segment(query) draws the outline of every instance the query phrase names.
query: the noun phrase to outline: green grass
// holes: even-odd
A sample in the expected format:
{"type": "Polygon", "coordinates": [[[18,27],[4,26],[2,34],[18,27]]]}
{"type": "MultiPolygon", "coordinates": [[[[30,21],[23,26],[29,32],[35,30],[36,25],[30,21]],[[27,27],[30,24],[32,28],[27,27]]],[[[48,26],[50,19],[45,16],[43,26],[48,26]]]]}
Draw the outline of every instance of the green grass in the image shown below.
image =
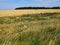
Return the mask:
{"type": "Polygon", "coordinates": [[[0,17],[0,45],[60,45],[60,13],[42,13],[38,14],[29,14],[20,16],[10,17],[0,17]]]}

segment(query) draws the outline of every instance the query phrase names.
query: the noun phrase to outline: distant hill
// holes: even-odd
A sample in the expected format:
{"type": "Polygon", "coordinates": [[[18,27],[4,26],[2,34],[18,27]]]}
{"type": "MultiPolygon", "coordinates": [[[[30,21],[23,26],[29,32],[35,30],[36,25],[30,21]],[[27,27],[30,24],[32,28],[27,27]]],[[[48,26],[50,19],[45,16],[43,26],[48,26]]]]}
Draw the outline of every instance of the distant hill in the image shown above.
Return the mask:
{"type": "Polygon", "coordinates": [[[19,8],[15,8],[15,10],[24,9],[60,9],[60,7],[17,7],[19,8]]]}

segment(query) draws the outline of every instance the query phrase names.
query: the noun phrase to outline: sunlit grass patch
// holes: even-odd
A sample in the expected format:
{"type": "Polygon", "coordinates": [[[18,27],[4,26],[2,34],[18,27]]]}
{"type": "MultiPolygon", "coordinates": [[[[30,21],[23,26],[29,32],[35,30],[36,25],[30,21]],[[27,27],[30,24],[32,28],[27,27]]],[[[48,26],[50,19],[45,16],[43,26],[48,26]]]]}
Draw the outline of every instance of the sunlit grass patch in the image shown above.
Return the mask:
{"type": "Polygon", "coordinates": [[[60,13],[40,13],[38,14],[29,14],[20,16],[8,17],[0,17],[0,45],[60,45],[59,40],[60,42],[60,20],[59,16],[60,18],[60,13]]]}

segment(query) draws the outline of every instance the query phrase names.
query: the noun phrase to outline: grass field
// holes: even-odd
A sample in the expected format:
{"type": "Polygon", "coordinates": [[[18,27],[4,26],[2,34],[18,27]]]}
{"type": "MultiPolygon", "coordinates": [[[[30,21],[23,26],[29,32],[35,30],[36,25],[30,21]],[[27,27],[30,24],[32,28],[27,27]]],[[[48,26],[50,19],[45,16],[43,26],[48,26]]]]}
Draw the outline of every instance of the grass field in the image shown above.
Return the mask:
{"type": "Polygon", "coordinates": [[[43,13],[49,13],[50,12],[51,13],[56,12],[60,13],[60,9],[39,9],[33,10],[35,9],[31,10],[32,9],[28,10],[30,9],[26,10],[0,10],[0,17],[5,16],[15,16],[20,15],[18,16],[25,14],[30,14],[43,13]]]}
{"type": "MultiPolygon", "coordinates": [[[[9,13],[8,14],[9,10],[6,14],[7,14],[9,15],[5,15],[5,13],[3,13],[4,15],[5,16],[1,15],[2,14],[0,12],[0,16],[1,16],[0,19],[0,45],[60,45],[60,12],[58,11],[55,12],[55,11],[51,13],[50,11],[47,11],[47,13],[43,11],[43,13],[41,12],[35,12],[37,13],[33,12],[35,13],[31,12],[30,14],[30,10],[28,14],[23,14],[25,13],[21,14],[19,12],[16,13],[18,13],[20,14],[18,14],[14,16],[13,15],[12,13],[14,12],[11,13],[10,11],[11,14],[10,16],[9,13]]],[[[3,12],[4,11],[0,11],[1,12],[3,12]]],[[[14,13],[15,15],[15,12],[14,13]]]]}

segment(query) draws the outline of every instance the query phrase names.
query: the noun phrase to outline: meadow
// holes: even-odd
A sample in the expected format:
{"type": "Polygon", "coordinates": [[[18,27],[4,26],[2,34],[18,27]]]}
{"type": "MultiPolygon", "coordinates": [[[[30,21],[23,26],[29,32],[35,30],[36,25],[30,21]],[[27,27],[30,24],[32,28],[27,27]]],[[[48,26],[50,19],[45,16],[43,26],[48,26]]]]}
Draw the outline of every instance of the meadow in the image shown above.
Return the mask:
{"type": "Polygon", "coordinates": [[[23,9],[24,10],[20,9],[22,10],[0,10],[0,17],[9,16],[20,16],[26,14],[30,14],[43,13],[56,13],[54,12],[59,13],[60,13],[60,9],[25,9],[27,10],[23,9]]]}
{"type": "Polygon", "coordinates": [[[60,13],[38,13],[34,14],[26,14],[14,16],[1,16],[0,19],[0,45],[60,45],[60,13]]]}

